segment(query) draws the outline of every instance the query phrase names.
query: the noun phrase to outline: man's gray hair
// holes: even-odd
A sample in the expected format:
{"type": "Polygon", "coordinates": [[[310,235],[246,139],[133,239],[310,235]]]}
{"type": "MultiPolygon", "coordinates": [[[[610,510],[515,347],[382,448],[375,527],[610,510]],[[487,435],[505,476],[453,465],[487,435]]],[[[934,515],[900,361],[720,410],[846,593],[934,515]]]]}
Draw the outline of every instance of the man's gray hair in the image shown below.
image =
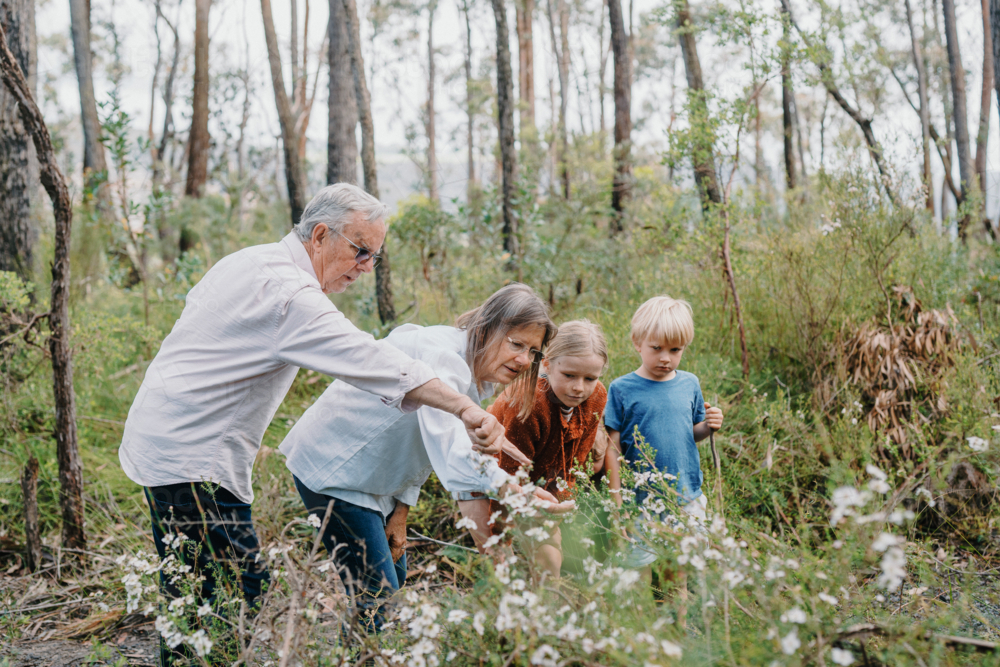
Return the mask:
{"type": "Polygon", "coordinates": [[[384,220],[388,213],[389,207],[356,185],[346,183],[339,183],[322,188],[305,207],[299,223],[293,228],[303,242],[310,241],[315,226],[320,223],[326,224],[332,232],[342,232],[348,223],[351,213],[360,212],[363,219],[369,221],[384,220]]]}

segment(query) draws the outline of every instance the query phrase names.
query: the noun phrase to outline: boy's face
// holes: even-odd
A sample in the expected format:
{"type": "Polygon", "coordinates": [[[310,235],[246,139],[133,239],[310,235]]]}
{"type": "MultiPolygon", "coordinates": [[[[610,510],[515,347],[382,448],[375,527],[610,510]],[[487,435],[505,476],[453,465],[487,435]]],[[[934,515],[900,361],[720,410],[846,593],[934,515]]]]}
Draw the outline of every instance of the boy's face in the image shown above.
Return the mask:
{"type": "Polygon", "coordinates": [[[657,381],[672,380],[681,361],[685,346],[678,343],[670,343],[660,340],[654,340],[648,338],[639,343],[633,340],[633,344],[642,359],[641,375],[649,379],[657,381]]]}

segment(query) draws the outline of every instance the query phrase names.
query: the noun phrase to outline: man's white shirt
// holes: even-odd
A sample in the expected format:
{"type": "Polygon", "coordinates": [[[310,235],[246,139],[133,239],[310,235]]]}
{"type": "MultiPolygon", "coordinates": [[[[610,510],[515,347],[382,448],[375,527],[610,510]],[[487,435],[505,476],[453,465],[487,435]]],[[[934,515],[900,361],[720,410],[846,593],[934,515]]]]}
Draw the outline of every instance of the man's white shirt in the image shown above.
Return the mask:
{"type": "MultiPolygon", "coordinates": [[[[357,329],[324,295],[304,246],[293,231],[278,243],[250,247],[229,255],[216,264],[188,294],[184,309],[147,371],[127,418],[119,457],[127,477],[146,487],[201,480],[218,483],[246,502],[252,502],[251,472],[264,433],[301,367],[321,372],[372,394],[374,399],[396,413],[415,407],[402,404],[405,393],[437,377],[427,364],[412,359],[392,345],[357,329]]],[[[447,414],[460,428],[462,422],[447,414]]]]}

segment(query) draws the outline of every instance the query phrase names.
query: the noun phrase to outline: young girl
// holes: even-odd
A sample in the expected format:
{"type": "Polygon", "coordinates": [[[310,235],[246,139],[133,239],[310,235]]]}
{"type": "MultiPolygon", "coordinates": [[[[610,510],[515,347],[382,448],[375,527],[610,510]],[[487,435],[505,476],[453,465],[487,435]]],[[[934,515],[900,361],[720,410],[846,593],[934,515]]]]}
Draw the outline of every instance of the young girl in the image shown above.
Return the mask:
{"type": "MultiPolygon", "coordinates": [[[[569,498],[574,484],[573,466],[583,465],[592,454],[595,472],[605,470],[611,487],[617,490],[620,486],[618,459],[603,428],[603,415],[608,393],[599,379],[608,362],[606,342],[600,327],[584,319],[564,323],[548,346],[537,383],[535,400],[530,413],[522,416],[506,390],[489,410],[506,427],[506,437],[532,464],[530,481],[545,480],[545,489],[562,501],[569,498]]],[[[553,576],[559,576],[563,558],[560,530],[548,528],[549,537],[539,545],[534,555],[537,562],[553,576]]],[[[506,450],[500,455],[500,467],[513,475],[521,464],[508,454],[506,450]]],[[[498,519],[493,526],[494,534],[503,531],[502,521],[498,519]]],[[[491,501],[491,513],[503,508],[498,502],[491,501]]]]}

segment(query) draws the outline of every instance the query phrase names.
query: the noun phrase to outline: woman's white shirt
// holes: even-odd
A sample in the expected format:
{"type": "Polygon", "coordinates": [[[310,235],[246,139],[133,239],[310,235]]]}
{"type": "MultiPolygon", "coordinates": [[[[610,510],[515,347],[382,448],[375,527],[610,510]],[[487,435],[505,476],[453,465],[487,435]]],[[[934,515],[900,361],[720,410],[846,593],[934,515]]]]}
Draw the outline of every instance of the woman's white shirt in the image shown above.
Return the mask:
{"type": "MultiPolygon", "coordinates": [[[[493,492],[507,481],[508,475],[500,469],[495,458],[473,452],[471,441],[461,421],[442,411],[427,406],[405,414],[384,404],[378,397],[336,380],[303,415],[287,435],[280,447],[290,471],[310,490],[390,515],[397,500],[411,506],[416,504],[421,486],[433,470],[447,490],[453,492],[493,492]]],[[[486,383],[482,395],[478,391],[465,356],[467,344],[467,332],[448,326],[423,327],[408,324],[396,328],[385,340],[407,355],[426,364],[452,389],[468,396],[478,404],[493,393],[493,386],[486,383]]]]}

